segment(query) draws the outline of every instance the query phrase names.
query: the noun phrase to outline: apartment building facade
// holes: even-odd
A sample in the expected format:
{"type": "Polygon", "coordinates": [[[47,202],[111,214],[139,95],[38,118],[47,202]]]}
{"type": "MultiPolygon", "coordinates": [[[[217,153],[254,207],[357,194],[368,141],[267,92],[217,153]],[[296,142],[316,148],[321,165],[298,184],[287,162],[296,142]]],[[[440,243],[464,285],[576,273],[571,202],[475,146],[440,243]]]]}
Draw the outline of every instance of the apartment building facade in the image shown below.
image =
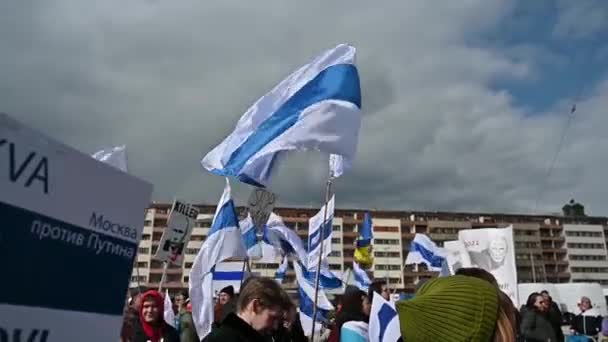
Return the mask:
{"type": "MultiPolygon", "coordinates": [[[[425,233],[440,246],[446,241],[457,239],[459,230],[468,229],[502,227],[513,225],[517,266],[519,282],[545,282],[560,283],[588,279],[608,286],[604,277],[606,259],[606,240],[608,230],[607,217],[592,217],[576,218],[557,216],[543,216],[434,212],[384,211],[375,210],[370,212],[373,218],[374,242],[374,263],[368,272],[371,277],[387,280],[393,291],[412,293],[420,280],[437,276],[436,272],[429,271],[422,265],[403,265],[415,233],[425,233]],[[590,239],[600,239],[603,249],[591,244],[590,239]],[[580,234],[594,234],[589,236],[574,236],[581,228],[580,234]],[[603,275],[588,276],[596,270],[603,275]]],[[[153,203],[146,213],[142,239],[132,277],[131,286],[158,287],[163,269],[162,264],[152,259],[167,223],[170,204],[153,203]]],[[[363,222],[364,210],[337,209],[334,216],[332,235],[332,250],[329,260],[330,268],[340,275],[352,266],[357,231],[363,222]]],[[[205,239],[210,227],[215,207],[207,205],[199,205],[200,213],[185,252],[183,265],[168,267],[164,286],[172,290],[186,289],[189,281],[188,276],[195,257],[205,239]]],[[[286,225],[293,230],[306,242],[308,232],[308,220],[319,210],[310,208],[276,208],[275,212],[282,217],[286,225]]],[[[279,256],[272,262],[251,262],[251,273],[273,278],[281,260],[279,256]]],[[[288,288],[295,288],[295,273],[289,270],[283,285],[288,288]]],[[[245,208],[239,208],[241,214],[245,214],[245,208]]]]}
{"type": "Polygon", "coordinates": [[[564,224],[565,239],[570,273],[572,282],[599,282],[600,284],[608,286],[608,265],[605,234],[603,225],[581,224],[564,224]]]}

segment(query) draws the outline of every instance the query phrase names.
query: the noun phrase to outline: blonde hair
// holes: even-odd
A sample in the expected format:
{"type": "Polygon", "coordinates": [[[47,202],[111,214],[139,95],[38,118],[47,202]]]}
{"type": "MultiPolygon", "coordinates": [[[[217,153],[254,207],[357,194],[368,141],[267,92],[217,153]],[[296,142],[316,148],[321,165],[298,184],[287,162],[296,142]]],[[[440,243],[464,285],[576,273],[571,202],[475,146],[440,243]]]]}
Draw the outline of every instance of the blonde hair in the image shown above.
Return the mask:
{"type": "Polygon", "coordinates": [[[508,296],[499,290],[499,306],[493,341],[496,342],[512,342],[516,341],[517,331],[517,320],[515,307],[514,307],[512,302],[508,296]]]}

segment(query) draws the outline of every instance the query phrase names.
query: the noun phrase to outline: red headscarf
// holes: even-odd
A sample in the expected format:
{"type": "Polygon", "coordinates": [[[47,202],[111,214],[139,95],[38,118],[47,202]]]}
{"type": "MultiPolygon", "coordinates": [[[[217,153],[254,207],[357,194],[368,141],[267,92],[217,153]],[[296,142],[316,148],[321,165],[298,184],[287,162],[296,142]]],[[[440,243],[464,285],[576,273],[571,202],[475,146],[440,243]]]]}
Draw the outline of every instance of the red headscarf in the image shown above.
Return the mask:
{"type": "Polygon", "coordinates": [[[143,294],[141,300],[139,308],[139,318],[145,334],[152,342],[156,342],[160,341],[163,335],[163,330],[164,324],[163,319],[164,305],[164,301],[162,295],[157,291],[153,290],[149,290],[143,294]],[[157,322],[153,323],[149,323],[144,320],[143,313],[143,307],[145,300],[153,299],[155,301],[159,311],[158,312],[157,322]]]}

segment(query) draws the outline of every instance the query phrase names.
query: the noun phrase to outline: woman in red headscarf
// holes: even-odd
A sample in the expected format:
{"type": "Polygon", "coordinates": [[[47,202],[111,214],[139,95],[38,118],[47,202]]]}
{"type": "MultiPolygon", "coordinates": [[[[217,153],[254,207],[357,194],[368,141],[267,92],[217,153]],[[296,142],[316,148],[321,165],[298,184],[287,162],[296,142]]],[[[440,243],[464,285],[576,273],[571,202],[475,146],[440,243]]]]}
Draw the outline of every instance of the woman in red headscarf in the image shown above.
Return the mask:
{"type": "Polygon", "coordinates": [[[166,323],[163,318],[164,308],[164,301],[162,296],[158,291],[151,290],[144,293],[141,297],[141,301],[139,307],[139,324],[135,326],[135,332],[133,342],[180,342],[179,336],[174,328],[166,323]]]}

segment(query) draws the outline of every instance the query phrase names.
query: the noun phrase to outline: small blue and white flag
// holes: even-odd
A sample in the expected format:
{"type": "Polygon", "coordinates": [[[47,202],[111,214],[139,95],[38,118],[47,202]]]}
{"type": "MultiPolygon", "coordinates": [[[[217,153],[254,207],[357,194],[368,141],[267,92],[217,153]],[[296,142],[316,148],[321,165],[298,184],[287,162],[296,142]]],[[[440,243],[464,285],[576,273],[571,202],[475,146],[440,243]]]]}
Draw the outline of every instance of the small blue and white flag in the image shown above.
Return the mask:
{"type": "Polygon", "coordinates": [[[275,276],[275,280],[281,285],[285,277],[288,267],[289,261],[287,256],[284,256],[282,262],[279,266],[276,272],[275,276]]]}
{"type": "Polygon", "coordinates": [[[331,199],[320,209],[318,213],[309,220],[308,251],[308,260],[306,264],[309,270],[316,269],[316,265],[318,264],[319,256],[321,253],[321,259],[326,258],[331,253],[332,245],[332,230],[333,224],[335,196],[332,195],[331,199]],[[323,220],[326,215],[326,221],[323,220]]]}
{"type": "Polygon", "coordinates": [[[191,299],[193,320],[199,337],[204,338],[211,330],[211,325],[213,321],[213,276],[212,271],[215,265],[228,258],[245,258],[247,255],[238,223],[238,217],[233,200],[231,198],[231,188],[227,178],[226,185],[217,207],[209,233],[194,261],[190,274],[189,290],[191,299]]]}
{"type": "Polygon", "coordinates": [[[378,293],[374,292],[370,313],[369,324],[369,342],[396,342],[401,338],[401,334],[398,314],[394,303],[386,300],[378,293]]]}
{"type": "Polygon", "coordinates": [[[370,286],[372,282],[366,272],[361,268],[357,262],[353,261],[353,285],[357,287],[361,290],[367,293],[370,286]]]}
{"type": "Polygon", "coordinates": [[[345,44],[341,44],[323,53],[290,75],[248,109],[237,123],[235,130],[200,161],[204,168],[217,175],[236,177],[241,181],[252,185],[264,187],[269,181],[273,167],[280,152],[294,150],[316,150],[331,154],[341,155],[344,159],[344,165],[350,165],[356,152],[361,119],[361,95],[359,75],[355,63],[356,49],[345,44]]]}
{"type": "Polygon", "coordinates": [[[103,149],[93,154],[92,157],[97,160],[110,165],[124,172],[128,172],[127,167],[126,145],[122,145],[109,148],[103,149]]]}
{"type": "Polygon", "coordinates": [[[405,260],[405,264],[418,264],[422,263],[427,265],[430,270],[435,271],[442,271],[442,264],[446,257],[446,251],[442,248],[438,247],[427,235],[417,233],[411,243],[410,250],[405,260]]]}
{"type": "Polygon", "coordinates": [[[260,259],[262,256],[262,250],[261,246],[258,242],[256,232],[256,228],[250,215],[247,215],[247,217],[240,221],[239,224],[241,231],[244,245],[247,251],[248,257],[252,259],[260,259]]]}

